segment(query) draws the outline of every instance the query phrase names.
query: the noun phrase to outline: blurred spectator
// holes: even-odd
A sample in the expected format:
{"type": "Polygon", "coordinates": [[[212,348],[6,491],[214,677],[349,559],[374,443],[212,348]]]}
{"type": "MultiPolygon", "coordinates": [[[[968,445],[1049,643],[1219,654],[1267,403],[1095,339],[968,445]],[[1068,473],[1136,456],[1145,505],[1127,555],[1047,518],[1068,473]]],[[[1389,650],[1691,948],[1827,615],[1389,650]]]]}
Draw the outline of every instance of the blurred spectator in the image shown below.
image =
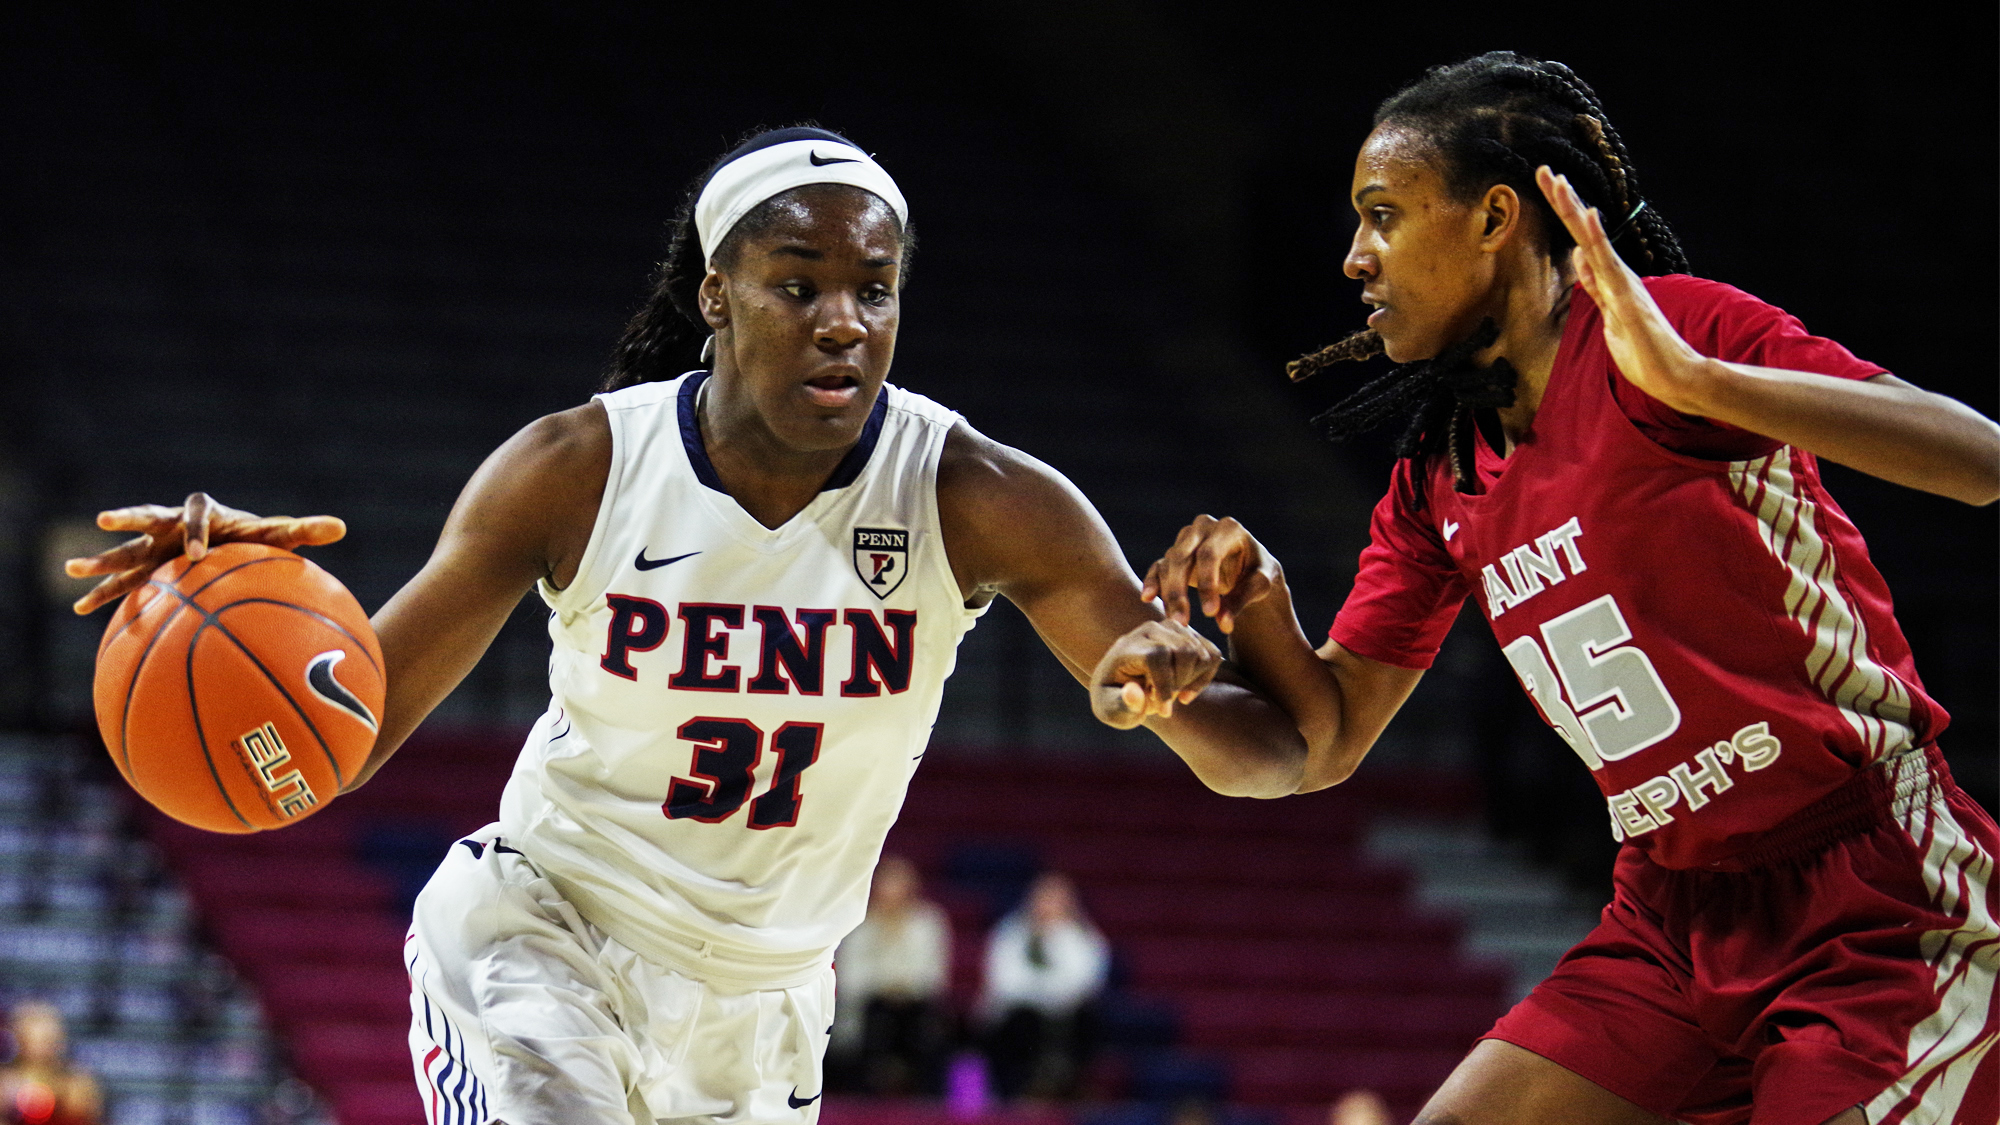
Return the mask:
{"type": "Polygon", "coordinates": [[[1328,1119],[1329,1125],[1393,1125],[1387,1105],[1379,1095],[1369,1089],[1351,1091],[1338,1100],[1331,1108],[1328,1119]]]}
{"type": "Polygon", "coordinates": [[[60,1013],[51,1005],[38,1001],[24,1001],[14,1008],[11,1021],[14,1056],[0,1071],[0,1120],[15,1125],[96,1125],[100,1120],[100,1094],[95,1080],[85,1071],[70,1064],[66,1058],[66,1034],[60,1013]]]}
{"type": "Polygon", "coordinates": [[[989,938],[980,1011],[995,1088],[1002,1098],[1071,1096],[1094,1045],[1094,999],[1104,986],[1109,960],[1106,940],[1083,915],[1071,881],[1061,874],[1045,873],[1031,885],[1024,905],[1000,921],[989,938]]]}
{"type": "Polygon", "coordinates": [[[949,980],[951,940],[949,923],[942,908],[922,897],[919,872],[907,858],[886,854],[876,869],[866,919],[842,943],[836,955],[837,979],[836,1017],[829,1052],[837,1085],[881,1095],[941,1094],[949,1040],[946,995],[949,980]]]}

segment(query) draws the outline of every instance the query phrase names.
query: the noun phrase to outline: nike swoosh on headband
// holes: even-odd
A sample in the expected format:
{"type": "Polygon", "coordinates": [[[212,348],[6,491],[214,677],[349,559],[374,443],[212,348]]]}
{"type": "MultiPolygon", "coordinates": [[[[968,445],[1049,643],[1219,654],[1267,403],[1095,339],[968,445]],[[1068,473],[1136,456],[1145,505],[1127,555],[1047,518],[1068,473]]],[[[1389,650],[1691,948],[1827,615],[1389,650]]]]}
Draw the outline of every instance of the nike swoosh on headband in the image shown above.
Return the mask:
{"type": "Polygon", "coordinates": [[[860,162],[858,158],[822,158],[815,149],[809,153],[809,162],[814,166],[821,167],[841,163],[856,163],[860,162]]]}
{"type": "Polygon", "coordinates": [[[641,571],[646,571],[666,566],[701,553],[698,551],[663,559],[650,560],[645,557],[645,550],[643,546],[635,559],[634,564],[635,568],[641,571]]]}
{"type": "Polygon", "coordinates": [[[308,687],[320,699],[347,712],[363,723],[373,732],[379,729],[377,719],[363,702],[335,678],[333,668],[348,656],[345,650],[336,649],[316,655],[308,663],[305,676],[308,687]]]}
{"type": "Polygon", "coordinates": [[[798,1098],[796,1087],[788,1096],[788,1105],[794,1109],[806,1107],[819,1099],[822,1095],[817,1094],[810,1098],[802,1099],[798,1098]]]}

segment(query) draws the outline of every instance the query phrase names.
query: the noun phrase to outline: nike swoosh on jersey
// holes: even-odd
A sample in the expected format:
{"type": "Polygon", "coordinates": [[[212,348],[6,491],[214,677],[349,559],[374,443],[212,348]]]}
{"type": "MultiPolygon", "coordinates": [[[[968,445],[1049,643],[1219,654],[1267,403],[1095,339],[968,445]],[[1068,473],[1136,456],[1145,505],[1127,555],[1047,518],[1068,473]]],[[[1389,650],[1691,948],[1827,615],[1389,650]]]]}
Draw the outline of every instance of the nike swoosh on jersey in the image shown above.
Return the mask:
{"type": "Polygon", "coordinates": [[[635,559],[634,567],[642,572],[666,566],[693,556],[702,552],[693,552],[669,558],[656,560],[650,560],[646,558],[643,546],[635,559]]]}
{"type": "Polygon", "coordinates": [[[861,162],[856,158],[823,158],[815,151],[810,151],[809,156],[809,162],[814,166],[825,166],[838,163],[861,162]]]}
{"type": "Polygon", "coordinates": [[[1442,529],[1443,538],[1448,542],[1455,536],[1460,529],[1460,524],[1455,521],[1448,520],[1444,522],[1442,529]]]}
{"type": "Polygon", "coordinates": [[[797,1095],[796,1086],[788,1096],[788,1105],[794,1109],[806,1107],[819,1099],[822,1095],[815,1095],[810,1098],[800,1099],[797,1095]]]}

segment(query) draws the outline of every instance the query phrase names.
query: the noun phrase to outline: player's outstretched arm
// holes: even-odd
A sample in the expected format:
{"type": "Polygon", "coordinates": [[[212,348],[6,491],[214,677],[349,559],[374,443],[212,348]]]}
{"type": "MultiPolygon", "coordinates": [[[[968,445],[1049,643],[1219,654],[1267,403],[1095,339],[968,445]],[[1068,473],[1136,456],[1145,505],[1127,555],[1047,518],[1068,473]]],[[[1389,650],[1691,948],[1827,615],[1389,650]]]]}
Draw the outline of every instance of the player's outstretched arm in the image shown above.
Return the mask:
{"type": "MultiPolygon", "coordinates": [[[[611,438],[602,407],[592,403],[533,422],[490,455],[463,490],[425,567],[371,618],[386,662],[387,696],[377,741],[367,763],[342,791],[349,791],[366,781],[476,664],[525,592],[543,576],[562,586],[571,581],[595,521],[610,462],[611,438]]],[[[182,553],[199,560],[211,546],[229,542],[254,542],[286,549],[330,543],[345,536],[345,524],[334,516],[261,517],[222,505],[204,493],[195,493],[182,506],[142,505],[100,513],[100,528],[135,533],[134,538],[94,557],[67,560],[66,571],[73,577],[103,576],[103,580],[73,606],[78,614],[88,614],[143,584],[154,569],[182,553]]]]}
{"type": "Polygon", "coordinates": [[[1702,356],[1676,333],[1637,275],[1615,254],[1596,209],[1586,208],[1568,182],[1543,167],[1538,173],[1539,184],[1577,244],[1572,257],[1579,281],[1603,312],[1606,342],[1619,369],[1635,385],[1674,410],[1735,425],[1895,483],[1983,506],[2000,498],[2000,425],[1960,403],[1885,374],[1863,381],[1727,362],[1702,356]]]}
{"type": "Polygon", "coordinates": [[[375,749],[347,790],[366,783],[428,714],[471,672],[522,597],[541,578],[563,587],[572,581],[593,528],[610,465],[611,435],[603,408],[595,402],[542,418],[517,433],[486,459],[457,499],[430,559],[372,618],[384,655],[387,689],[385,712],[375,749]]]}
{"type": "Polygon", "coordinates": [[[1299,625],[1281,564],[1236,519],[1201,515],[1184,528],[1166,554],[1150,567],[1140,594],[1163,599],[1169,622],[1188,623],[1194,611],[1188,592],[1193,589],[1201,609],[1230,637],[1232,660],[1245,676],[1289,715],[1308,749],[1299,793],[1333,786],[1350,776],[1412,691],[1423,673],[1365,658],[1330,640],[1314,650],[1299,625]]]}
{"type": "Polygon", "coordinates": [[[1093,710],[1116,727],[1146,725],[1161,737],[1210,788],[1228,795],[1274,797],[1296,792],[1302,776],[1305,747],[1289,717],[1225,666],[1213,645],[1182,623],[1166,622],[1156,603],[1139,598],[1139,583],[1100,515],[1067,479],[1037,460],[959,425],[948,438],[939,471],[938,496],[948,556],[967,602],[1002,594],[1022,609],[1052,651],[1079,681],[1092,689],[1093,710]]]}

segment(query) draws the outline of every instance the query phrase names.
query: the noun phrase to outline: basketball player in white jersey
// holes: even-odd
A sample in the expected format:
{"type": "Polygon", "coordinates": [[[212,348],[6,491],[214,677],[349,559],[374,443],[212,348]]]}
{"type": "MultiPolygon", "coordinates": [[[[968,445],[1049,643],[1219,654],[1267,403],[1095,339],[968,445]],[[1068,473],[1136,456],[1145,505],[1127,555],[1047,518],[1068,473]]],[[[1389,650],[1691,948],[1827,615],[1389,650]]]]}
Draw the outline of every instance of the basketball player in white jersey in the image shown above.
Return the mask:
{"type": "MultiPolygon", "coordinates": [[[[841,136],[812,128],[762,133],[721,159],[699,184],[654,297],[621,344],[609,393],[527,426],[482,465],[453,510],[431,562],[374,617],[390,678],[385,717],[364,781],[474,665],[530,585],[552,608],[551,706],[529,735],[495,823],[455,846],[419,899],[409,942],[415,1061],[431,1125],[815,1121],[833,1000],[832,950],[862,918],[871,873],[927,741],[958,643],[997,593],[1014,600],[1078,680],[1100,684],[1091,705],[1119,727],[1143,718],[1215,790],[1242,795],[1288,795],[1302,780],[1304,745],[1291,721],[1224,670],[1213,646],[1136,596],[1141,586],[1092,506],[1052,468],[980,435],[950,410],[885,382],[894,349],[909,207],[887,172],[841,136]],[[676,308],[711,334],[712,368],[665,379],[663,343],[676,308]]],[[[258,520],[194,496],[186,506],[106,512],[100,523],[142,535],[71,570],[111,576],[78,606],[84,613],[124,593],[168,556],[243,537],[295,546],[339,537],[338,520],[258,520]]]]}

